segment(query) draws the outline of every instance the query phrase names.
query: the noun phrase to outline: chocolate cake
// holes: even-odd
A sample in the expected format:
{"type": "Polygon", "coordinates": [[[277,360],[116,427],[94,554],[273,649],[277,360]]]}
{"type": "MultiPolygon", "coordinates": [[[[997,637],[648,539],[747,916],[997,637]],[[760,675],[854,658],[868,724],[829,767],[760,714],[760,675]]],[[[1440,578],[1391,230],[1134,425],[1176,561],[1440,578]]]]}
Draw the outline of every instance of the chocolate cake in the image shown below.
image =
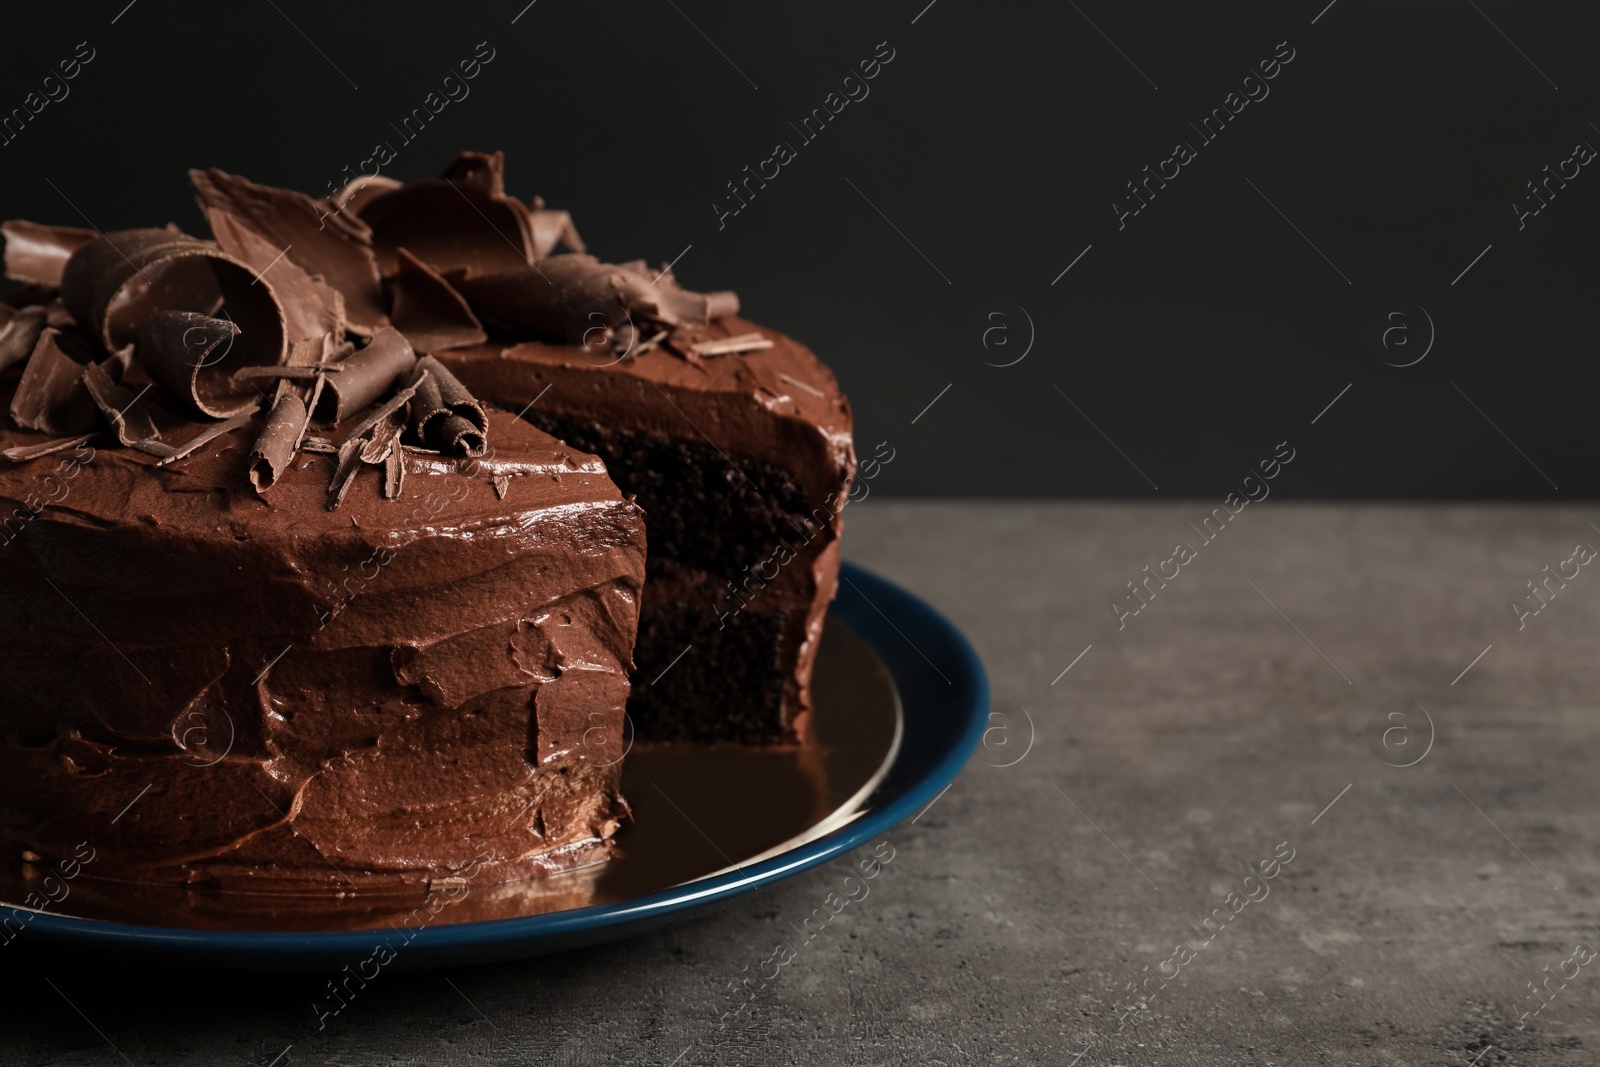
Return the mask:
{"type": "Polygon", "coordinates": [[[93,846],[97,877],[284,891],[513,878],[585,866],[606,858],[627,804],[618,794],[626,704],[639,737],[768,745],[804,743],[815,648],[837,578],[840,513],[854,468],[848,408],[831,373],[795,341],[737,318],[733,293],[693,293],[641,263],[605,264],[586,253],[569,215],[506,194],[500,157],[465,153],[439,177],[405,184],[369,177],[322,201],[211,170],[191,174],[212,241],[167,228],[106,234],[18,221],[4,224],[6,275],[24,284],[0,304],[0,632],[0,850],[40,863],[93,846]]]}

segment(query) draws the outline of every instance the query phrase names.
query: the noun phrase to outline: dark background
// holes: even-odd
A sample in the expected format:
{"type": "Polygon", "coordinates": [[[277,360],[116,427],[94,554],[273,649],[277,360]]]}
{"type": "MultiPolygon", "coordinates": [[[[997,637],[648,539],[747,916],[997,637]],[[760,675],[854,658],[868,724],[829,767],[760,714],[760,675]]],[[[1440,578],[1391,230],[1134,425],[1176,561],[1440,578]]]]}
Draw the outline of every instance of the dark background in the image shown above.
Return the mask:
{"type": "Polygon", "coordinates": [[[886,440],[896,451],[872,489],[898,495],[1220,498],[1286,439],[1297,457],[1271,487],[1289,497],[1574,499],[1596,496],[1594,315],[1600,166],[1588,166],[1521,231],[1512,204],[1583,140],[1596,145],[1596,5],[1350,0],[1203,5],[1168,3],[731,3],[724,0],[346,5],[287,0],[210,4],[111,0],[40,13],[9,10],[0,43],[0,114],[14,107],[85,40],[96,58],[0,152],[0,214],[108,230],[170,221],[204,232],[184,171],[212,166],[320,194],[386,139],[399,155],[383,172],[402,179],[436,173],[460,148],[506,151],[510,190],[571,210],[589,247],[603,258],[671,260],[685,286],[738,289],[749,315],[803,339],[836,369],[854,403],[862,452],[886,440]],[[790,129],[886,40],[895,57],[810,145],[790,129]],[[1191,129],[1285,40],[1295,56],[1211,145],[1191,129]],[[390,127],[424,100],[483,41],[495,58],[409,145],[390,127]],[[1112,203],[1184,139],[1199,156],[1120,231],[1112,203]],[[784,139],[798,157],[721,230],[713,203],[784,139]],[[1403,304],[1409,349],[1383,350],[1371,325],[1403,304]]]}

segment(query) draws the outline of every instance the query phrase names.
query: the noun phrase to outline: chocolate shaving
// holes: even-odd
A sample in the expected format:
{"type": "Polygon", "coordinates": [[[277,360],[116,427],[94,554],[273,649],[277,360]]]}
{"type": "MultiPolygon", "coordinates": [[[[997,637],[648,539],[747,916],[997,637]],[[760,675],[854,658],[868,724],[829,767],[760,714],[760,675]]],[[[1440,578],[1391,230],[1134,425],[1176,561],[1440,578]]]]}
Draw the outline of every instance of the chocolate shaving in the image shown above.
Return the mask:
{"type": "Polygon", "coordinates": [[[474,457],[483,455],[486,450],[488,421],[484,408],[446,367],[432,356],[424,356],[417,365],[428,373],[428,378],[418,383],[417,401],[412,407],[411,430],[416,440],[432,445],[447,454],[458,454],[474,457]]]}
{"type": "MultiPolygon", "coordinates": [[[[314,381],[309,397],[305,399],[306,416],[299,429],[297,436],[297,450],[302,446],[311,426],[312,418],[312,413],[318,405],[325,389],[327,380],[325,377],[318,377],[314,381]]],[[[288,381],[282,381],[279,386],[280,394],[288,391],[291,387],[288,381]]]]}
{"type": "Polygon", "coordinates": [[[6,459],[20,463],[81,446],[93,438],[94,434],[90,433],[70,437],[58,438],[29,445],[11,447],[0,452],[6,459]]]}
{"type": "Polygon", "coordinates": [[[341,446],[335,474],[329,490],[330,494],[328,510],[336,510],[342,503],[360,469],[359,448],[348,448],[341,446]]]}
{"type": "Polygon", "coordinates": [[[703,356],[732,354],[774,347],[774,342],[757,332],[750,332],[721,339],[698,342],[688,346],[695,354],[703,356]]]}
{"type": "Polygon", "coordinates": [[[360,433],[353,433],[339,446],[338,461],[331,492],[330,510],[336,509],[342,502],[363,464],[379,466],[385,469],[385,490],[391,481],[389,459],[400,451],[399,437],[407,422],[407,417],[401,405],[384,405],[388,409],[381,418],[365,420],[360,433]]]}
{"type": "Polygon", "coordinates": [[[30,355],[47,324],[47,311],[41,307],[14,309],[5,305],[0,305],[0,371],[30,355]]]}
{"type": "Polygon", "coordinates": [[[551,254],[558,244],[563,245],[571,252],[585,252],[586,248],[576,230],[571,216],[567,211],[547,209],[542,198],[534,197],[530,218],[536,258],[541,259],[551,254]]]}
{"type": "Polygon", "coordinates": [[[481,274],[531,264],[536,256],[531,213],[526,206],[503,192],[503,154],[488,155],[462,152],[440,178],[415,181],[371,198],[360,207],[360,218],[371,228],[372,241],[383,276],[394,277],[398,270],[398,251],[402,246],[441,273],[459,269],[481,274]]]}
{"type": "Polygon", "coordinates": [[[669,325],[702,324],[737,311],[737,296],[730,292],[702,294],[680,289],[665,276],[656,279],[632,265],[608,265],[587,254],[573,253],[545,258],[535,267],[525,266],[489,274],[452,274],[447,279],[484,321],[517,332],[559,339],[591,347],[594,330],[614,328],[636,316],[669,325]]]}
{"type": "MultiPolygon", "coordinates": [[[[288,337],[279,291],[273,278],[259,280],[251,267],[207,243],[170,229],[139,229],[106,234],[73,253],[62,274],[62,296],[67,310],[80,325],[99,336],[108,351],[139,339],[148,320],[159,311],[184,311],[225,319],[237,325],[240,336],[228,351],[229,371],[245,365],[271,365],[284,362],[288,337]]],[[[180,333],[178,362],[183,359],[180,333]]]]}
{"type": "Polygon", "coordinates": [[[362,463],[377,465],[386,463],[388,458],[397,448],[397,442],[404,425],[404,420],[398,417],[400,413],[397,411],[375,426],[360,453],[362,463]]]}
{"type": "Polygon", "coordinates": [[[368,415],[340,442],[337,449],[338,461],[330,492],[329,510],[334,510],[341,504],[361,464],[361,455],[367,442],[367,434],[375,427],[393,417],[400,418],[400,410],[412,400],[420,386],[431,381],[431,373],[425,369],[418,371],[411,383],[399,390],[382,405],[368,415]]]}
{"type": "Polygon", "coordinates": [[[631,350],[630,354],[634,356],[642,355],[656,348],[670,333],[670,328],[663,328],[645,341],[636,349],[631,350]]]}
{"type": "Polygon", "coordinates": [[[337,454],[339,450],[337,445],[328,438],[307,435],[301,443],[301,450],[321,454],[337,454]]]}
{"type": "Polygon", "coordinates": [[[292,393],[279,398],[249,455],[249,478],[256,493],[261,494],[270,489],[293,460],[307,415],[305,402],[292,393]]]}
{"type": "Polygon", "coordinates": [[[10,220],[0,225],[0,233],[5,239],[4,267],[6,276],[13,279],[45,286],[60,286],[63,269],[72,252],[98,237],[96,230],[44,225],[23,220],[10,220]]]}
{"type": "Polygon", "coordinates": [[[164,466],[187,457],[214,439],[244,426],[255,417],[255,410],[250,410],[238,414],[226,420],[208,426],[182,445],[175,448],[171,454],[161,459],[155,466],[164,466]]]}
{"type": "Polygon", "coordinates": [[[319,365],[264,367],[247,367],[235,372],[234,378],[244,380],[275,379],[312,380],[329,373],[340,373],[347,369],[344,364],[333,364],[319,365]]]}
{"type": "Polygon", "coordinates": [[[273,248],[286,249],[285,258],[342,293],[349,329],[366,336],[387,324],[377,263],[370,245],[370,232],[357,215],[323,211],[315,200],[303,193],[260,185],[216,169],[189,171],[197,199],[222,247],[257,266],[246,248],[234,245],[239,230],[248,229],[273,248]]]}
{"type": "Polygon", "coordinates": [[[189,311],[163,310],[154,312],[146,322],[138,348],[139,361],[154,380],[189,403],[200,414],[213,418],[226,418],[256,407],[262,395],[239,372],[262,364],[240,366],[241,358],[256,354],[244,348],[240,326],[229,320],[189,311]]]}
{"type": "Polygon", "coordinates": [[[416,366],[415,354],[406,338],[395,327],[386,327],[374,334],[371,342],[338,365],[343,368],[335,377],[329,379],[313,412],[314,418],[323,423],[339,424],[374,402],[416,366]]]}
{"type": "Polygon", "coordinates": [[[168,460],[176,455],[177,449],[153,436],[135,442],[130,446],[149,454],[159,457],[158,466],[160,465],[160,460],[168,460]]]}
{"type": "Polygon", "coordinates": [[[483,327],[462,296],[454,290],[444,278],[404,248],[397,249],[398,268],[393,283],[392,319],[395,325],[409,340],[414,350],[423,353],[483,343],[487,337],[483,327]]]}
{"type": "Polygon", "coordinates": [[[397,499],[403,490],[405,471],[404,449],[400,447],[394,447],[389,453],[386,459],[385,481],[383,494],[386,499],[397,499]]]}
{"type": "Polygon", "coordinates": [[[510,477],[503,475],[493,477],[492,482],[498,499],[504,499],[509,491],[510,477]]]}
{"type": "Polygon", "coordinates": [[[134,407],[150,386],[137,394],[117,383],[107,369],[116,357],[103,363],[89,363],[82,371],[83,380],[88,392],[124,446],[134,447],[147,440],[159,437],[159,433],[147,409],[141,407],[135,412],[134,407]]]}
{"type": "Polygon", "coordinates": [[[84,384],[84,367],[88,362],[86,345],[69,341],[68,336],[47,328],[38,339],[13,396],[10,408],[11,417],[20,427],[59,436],[79,434],[95,426],[99,420],[95,402],[84,384]],[[64,345],[78,351],[84,358],[80,359],[68,354],[64,345]]]}

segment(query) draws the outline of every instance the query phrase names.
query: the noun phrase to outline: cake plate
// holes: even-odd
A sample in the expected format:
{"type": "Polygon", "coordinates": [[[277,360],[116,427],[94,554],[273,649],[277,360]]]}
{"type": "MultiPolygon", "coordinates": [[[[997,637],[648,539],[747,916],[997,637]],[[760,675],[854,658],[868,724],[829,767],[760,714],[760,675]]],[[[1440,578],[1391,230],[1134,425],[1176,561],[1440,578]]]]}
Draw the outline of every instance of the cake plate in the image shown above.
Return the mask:
{"type": "Polygon", "coordinates": [[[864,569],[846,562],[820,648],[814,684],[816,749],[802,753],[752,753],[748,750],[634,745],[624,764],[623,790],[636,814],[618,837],[621,859],[579,872],[531,882],[471,887],[440,907],[440,897],[295,903],[204,891],[154,889],[80,879],[43,911],[20,907],[28,886],[13,872],[0,878],[0,916],[9,949],[95,957],[138,955],[160,965],[312,971],[367,960],[386,945],[384,969],[443,967],[516,959],[618,939],[707,911],[876,841],[938,797],[974,751],[988,723],[988,688],[981,662],[963,635],[924,601],[864,569]]]}

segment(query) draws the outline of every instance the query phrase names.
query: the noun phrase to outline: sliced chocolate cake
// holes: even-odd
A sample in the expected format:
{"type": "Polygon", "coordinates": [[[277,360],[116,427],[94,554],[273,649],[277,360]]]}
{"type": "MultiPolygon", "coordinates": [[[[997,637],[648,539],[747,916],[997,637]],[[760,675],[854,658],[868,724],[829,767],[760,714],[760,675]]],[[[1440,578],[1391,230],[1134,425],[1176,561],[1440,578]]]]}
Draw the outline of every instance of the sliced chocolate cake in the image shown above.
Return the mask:
{"type": "Polygon", "coordinates": [[[640,739],[770,744],[803,741],[810,707],[809,681],[824,617],[837,585],[841,515],[855,467],[849,407],[832,373],[803,345],[736,317],[739,302],[732,293],[693,294],[680,289],[668,269],[648,270],[643,263],[605,264],[586,254],[567,213],[525,207],[505,193],[500,158],[466,154],[438,179],[351,191],[345,211],[369,225],[378,262],[401,293],[429,294],[434,314],[397,323],[479,395],[512,410],[568,444],[603,457],[612,478],[644,508],[650,550],[629,712],[640,739]]]}
{"type": "Polygon", "coordinates": [[[666,268],[606,264],[586,253],[569,215],[506,193],[500,156],[465,153],[435,180],[365,179],[323,201],[212,170],[190,174],[212,240],[165,228],[107,234],[21,222],[4,223],[6,274],[24,286],[0,299],[0,850],[34,863],[94,853],[97,877],[292,892],[457,880],[500,881],[604,860],[627,805],[618,794],[627,710],[640,739],[788,746],[807,741],[812,663],[838,574],[841,515],[855,468],[849,408],[831,372],[797,342],[738,318],[734,294],[684,291],[666,268]]]}
{"type": "Polygon", "coordinates": [[[854,465],[848,407],[832,375],[809,351],[782,335],[730,316],[699,328],[679,326],[649,350],[604,359],[580,344],[525,343],[488,345],[437,353],[440,360],[472,388],[575,447],[603,456],[613,479],[644,508],[650,551],[629,713],[640,738],[769,744],[803,739],[810,705],[809,680],[826,611],[837,587],[841,515],[854,465]]]}

